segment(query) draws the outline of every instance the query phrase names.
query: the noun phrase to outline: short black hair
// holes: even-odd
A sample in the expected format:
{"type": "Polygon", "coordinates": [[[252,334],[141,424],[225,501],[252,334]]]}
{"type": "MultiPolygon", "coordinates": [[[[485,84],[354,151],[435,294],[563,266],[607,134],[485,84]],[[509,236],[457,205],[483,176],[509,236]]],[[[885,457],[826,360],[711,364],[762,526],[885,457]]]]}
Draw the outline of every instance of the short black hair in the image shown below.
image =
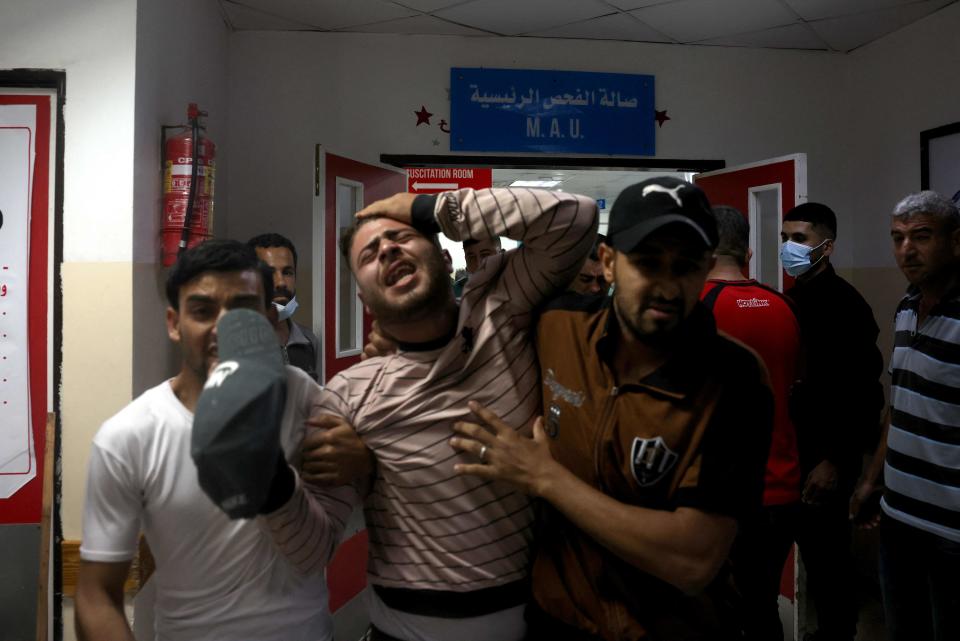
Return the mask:
{"type": "Polygon", "coordinates": [[[253,249],[262,248],[266,249],[269,248],[280,247],[289,249],[293,257],[295,270],[297,267],[298,259],[297,252],[294,245],[288,238],[276,233],[266,233],[255,236],[246,243],[253,249]]]}
{"type": "Polygon", "coordinates": [[[718,255],[730,256],[735,259],[741,266],[746,264],[749,246],[749,238],[750,226],[745,216],[736,208],[724,205],[712,207],[713,213],[717,224],[719,241],[714,253],[718,255]]]}
{"type": "Polygon", "coordinates": [[[808,222],[815,228],[820,235],[830,239],[835,240],[837,236],[837,222],[835,213],[827,206],[821,203],[809,202],[797,206],[790,210],[783,219],[785,221],[791,221],[808,222]]]}
{"type": "Polygon", "coordinates": [[[606,244],[606,236],[598,233],[594,244],[588,257],[589,260],[599,261],[599,248],[600,244],[606,244]]]}
{"type": "MultiPolygon", "coordinates": [[[[472,246],[479,244],[482,241],[479,239],[471,239],[473,238],[462,241],[462,247],[464,250],[472,246]]],[[[485,240],[495,243],[498,248],[502,249],[502,245],[499,236],[495,236],[491,238],[485,240]]]]}
{"type": "Polygon", "coordinates": [[[183,252],[178,258],[168,275],[165,288],[169,306],[179,311],[179,292],[182,286],[205,272],[235,272],[253,270],[259,273],[262,281],[265,298],[265,304],[269,305],[273,298],[273,277],[271,268],[258,258],[252,246],[234,240],[222,239],[211,239],[203,242],[183,252]]]}

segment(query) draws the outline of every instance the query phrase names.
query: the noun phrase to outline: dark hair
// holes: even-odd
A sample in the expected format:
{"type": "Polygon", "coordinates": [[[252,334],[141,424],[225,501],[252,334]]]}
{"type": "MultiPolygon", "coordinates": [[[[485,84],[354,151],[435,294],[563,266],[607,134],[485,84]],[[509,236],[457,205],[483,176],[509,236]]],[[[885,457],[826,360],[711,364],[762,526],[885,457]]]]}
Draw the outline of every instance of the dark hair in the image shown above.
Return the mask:
{"type": "MultiPolygon", "coordinates": [[[[374,215],[361,218],[354,218],[350,226],[343,229],[339,241],[339,248],[341,253],[346,260],[349,268],[353,271],[350,256],[353,240],[359,228],[369,222],[382,218],[389,218],[388,216],[378,215],[374,215]]],[[[424,234],[434,245],[438,251],[443,251],[437,234],[424,234]]]]}
{"type": "MultiPolygon", "coordinates": [[[[462,242],[462,247],[464,250],[470,247],[478,244],[483,241],[479,239],[467,239],[462,242]]],[[[499,236],[494,236],[485,242],[490,242],[496,245],[496,247],[502,249],[501,241],[499,236]]]]}
{"type": "Polygon", "coordinates": [[[273,298],[273,278],[271,268],[259,259],[251,246],[234,240],[222,239],[212,239],[201,243],[183,252],[179,257],[169,273],[166,282],[166,295],[170,306],[175,310],[179,310],[179,292],[182,286],[206,272],[236,272],[254,270],[260,274],[265,296],[265,304],[270,304],[273,298]]]}
{"type": "Polygon", "coordinates": [[[366,223],[384,217],[377,215],[364,218],[354,218],[349,226],[342,229],[341,236],[339,240],[339,248],[341,253],[346,260],[348,267],[352,268],[350,258],[352,243],[358,229],[366,223]]]}
{"type": "Polygon", "coordinates": [[[606,236],[598,233],[594,244],[588,257],[589,260],[599,261],[599,246],[601,243],[606,244],[606,236]]]}
{"type": "Polygon", "coordinates": [[[797,206],[790,210],[783,219],[785,221],[797,221],[810,223],[818,232],[821,236],[835,240],[837,235],[837,227],[836,214],[827,206],[819,203],[809,202],[797,206]]]}
{"type": "Polygon", "coordinates": [[[256,236],[247,241],[248,246],[254,249],[261,248],[267,249],[268,248],[280,247],[289,249],[292,255],[294,262],[294,268],[297,268],[298,259],[297,252],[293,244],[288,238],[276,233],[264,233],[256,236]]]}
{"type": "Polygon", "coordinates": [[[749,223],[740,211],[733,207],[722,205],[711,208],[717,223],[719,241],[714,253],[718,255],[730,256],[735,259],[741,266],[747,263],[747,258],[749,246],[749,234],[750,230],[749,223]]]}

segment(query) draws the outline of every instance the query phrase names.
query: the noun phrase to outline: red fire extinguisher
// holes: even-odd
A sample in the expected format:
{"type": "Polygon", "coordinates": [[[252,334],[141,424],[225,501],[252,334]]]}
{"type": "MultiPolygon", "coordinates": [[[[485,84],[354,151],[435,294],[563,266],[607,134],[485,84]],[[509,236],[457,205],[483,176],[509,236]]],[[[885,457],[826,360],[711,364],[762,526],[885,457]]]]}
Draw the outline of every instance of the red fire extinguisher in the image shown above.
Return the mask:
{"type": "Polygon", "coordinates": [[[190,126],[181,127],[181,132],[165,140],[164,148],[164,171],[162,237],[162,263],[166,268],[173,264],[180,252],[210,238],[214,212],[215,146],[210,139],[202,135],[199,118],[208,114],[200,111],[195,103],[189,103],[187,113],[190,126]]]}

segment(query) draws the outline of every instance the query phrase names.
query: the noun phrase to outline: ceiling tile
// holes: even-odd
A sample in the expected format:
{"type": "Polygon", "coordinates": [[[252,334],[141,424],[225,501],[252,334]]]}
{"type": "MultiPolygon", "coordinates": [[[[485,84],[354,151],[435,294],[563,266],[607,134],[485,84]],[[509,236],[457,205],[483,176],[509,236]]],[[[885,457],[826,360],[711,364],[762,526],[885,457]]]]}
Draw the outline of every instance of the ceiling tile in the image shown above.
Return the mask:
{"type": "Polygon", "coordinates": [[[604,0],[609,4],[623,10],[629,10],[676,1],[677,0],[604,0]]]}
{"type": "Polygon", "coordinates": [[[505,35],[514,35],[543,30],[569,23],[614,13],[615,9],[599,0],[474,0],[471,2],[439,11],[434,15],[466,25],[505,35]]]}
{"type": "Polygon", "coordinates": [[[244,6],[228,0],[223,0],[221,4],[227,16],[227,20],[233,29],[238,30],[313,30],[315,27],[244,6]]]}
{"type": "Polygon", "coordinates": [[[830,47],[807,26],[802,24],[794,24],[783,27],[701,41],[700,44],[747,47],[787,49],[826,50],[830,47]]]}
{"type": "Polygon", "coordinates": [[[392,2],[381,0],[358,0],[340,1],[318,0],[243,0],[244,5],[262,10],[273,15],[282,15],[295,21],[327,29],[333,29],[369,23],[381,22],[416,15],[416,11],[403,7],[392,2]]]}
{"type": "Polygon", "coordinates": [[[355,31],[369,33],[424,34],[433,35],[491,36],[489,33],[463,26],[428,15],[420,15],[412,17],[343,29],[339,31],[355,31]]]}
{"type": "Polygon", "coordinates": [[[763,30],[796,22],[796,17],[777,0],[679,0],[675,2],[635,10],[631,13],[655,29],[683,43],[696,42],[708,39],[763,30]]]}
{"type": "Polygon", "coordinates": [[[461,4],[469,0],[393,0],[393,2],[419,11],[427,12],[431,12],[458,4],[461,4]]]}
{"type": "Polygon", "coordinates": [[[784,0],[803,20],[812,20],[849,15],[909,4],[918,0],[784,0]]]}
{"type": "Polygon", "coordinates": [[[843,17],[827,19],[808,23],[832,48],[838,51],[849,51],[879,38],[923,17],[952,2],[954,0],[928,0],[909,5],[843,17]]]}
{"type": "Polygon", "coordinates": [[[671,42],[671,40],[628,14],[617,13],[576,23],[566,25],[538,32],[529,33],[525,35],[544,37],[576,38],[595,39],[607,39],[646,42],[671,42]]]}

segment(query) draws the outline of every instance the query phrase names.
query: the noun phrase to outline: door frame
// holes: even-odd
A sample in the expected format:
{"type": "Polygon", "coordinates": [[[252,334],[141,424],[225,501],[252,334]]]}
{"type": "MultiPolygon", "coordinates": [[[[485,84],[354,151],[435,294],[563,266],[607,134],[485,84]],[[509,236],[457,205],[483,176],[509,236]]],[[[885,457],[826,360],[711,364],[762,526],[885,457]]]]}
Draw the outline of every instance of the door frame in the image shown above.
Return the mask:
{"type": "Polygon", "coordinates": [[[10,93],[21,90],[28,94],[37,90],[52,96],[51,143],[51,158],[50,175],[52,186],[47,233],[48,251],[47,275],[49,307],[47,313],[48,368],[47,403],[55,416],[53,462],[54,466],[51,523],[52,538],[50,547],[52,580],[48,593],[48,636],[60,638],[63,629],[62,550],[58,542],[63,540],[61,512],[62,477],[58,472],[62,456],[61,382],[63,331],[63,298],[61,284],[61,266],[63,262],[63,223],[65,132],[64,109],[66,98],[66,72],[61,70],[43,69],[0,69],[0,89],[10,93]]]}
{"type": "MultiPolygon", "coordinates": [[[[326,255],[324,251],[327,231],[327,212],[325,188],[328,176],[328,170],[326,160],[328,154],[351,160],[355,159],[317,142],[314,146],[314,183],[311,228],[311,263],[312,275],[311,294],[312,328],[320,340],[320,361],[322,365],[317,377],[322,385],[326,382],[327,349],[326,344],[326,314],[325,305],[328,295],[335,295],[336,291],[329,292],[326,285],[327,273],[326,255]]],[[[360,329],[359,348],[342,354],[339,351],[339,335],[340,323],[339,314],[335,314],[334,358],[357,356],[362,353],[363,328],[360,329]]],[[[355,162],[403,175],[396,167],[388,164],[355,160],[355,162]]],[[[345,177],[341,180],[353,185],[360,185],[361,206],[365,201],[367,194],[367,187],[362,183],[345,177]]],[[[365,310],[358,300],[359,318],[365,318],[365,310]]],[[[335,275],[335,282],[339,282],[339,257],[335,275]]]]}
{"type": "MultiPolygon", "coordinates": [[[[781,195],[778,199],[777,234],[782,230],[783,217],[789,209],[808,201],[807,168],[807,154],[803,152],[794,153],[696,174],[695,179],[712,177],[791,161],[793,165],[794,196],[793,203],[786,207],[783,201],[783,183],[771,183],[749,187],[747,194],[748,207],[746,213],[750,227],[750,247],[754,252],[756,260],[751,260],[749,276],[756,278],[759,273],[759,262],[762,258],[763,252],[759,242],[759,227],[756,223],[757,210],[756,205],[756,193],[776,187],[781,195]]],[[[784,288],[784,269],[778,269],[777,289],[782,292],[784,288]]]]}

